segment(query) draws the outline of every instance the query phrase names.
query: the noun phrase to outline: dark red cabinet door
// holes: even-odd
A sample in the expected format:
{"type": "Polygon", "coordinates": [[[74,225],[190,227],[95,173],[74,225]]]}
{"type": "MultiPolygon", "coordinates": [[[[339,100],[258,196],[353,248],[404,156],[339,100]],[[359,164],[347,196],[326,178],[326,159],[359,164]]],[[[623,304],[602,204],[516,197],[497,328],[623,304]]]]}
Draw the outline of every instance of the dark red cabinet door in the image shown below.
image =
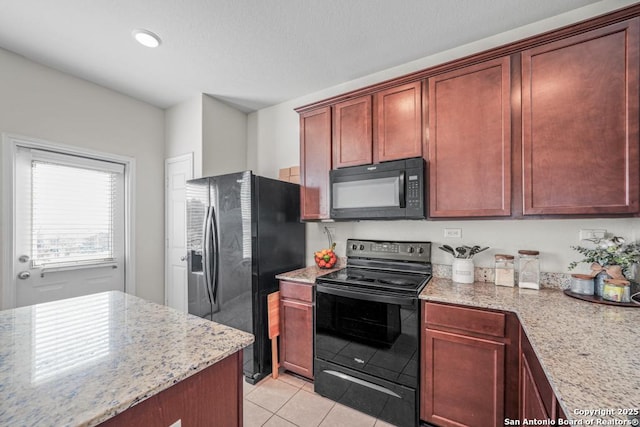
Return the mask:
{"type": "Polygon", "coordinates": [[[421,85],[420,81],[391,88],[375,93],[374,98],[374,163],[407,158],[423,156],[421,85]]]}
{"type": "Polygon", "coordinates": [[[331,107],[325,107],[300,114],[300,132],[301,202],[301,219],[307,220],[329,219],[330,200],[329,183],[328,175],[331,168],[331,107]]]}
{"type": "Polygon", "coordinates": [[[633,19],[523,51],[522,58],[523,192],[524,196],[523,213],[527,215],[552,214],[581,214],[634,213],[638,211],[639,175],[638,135],[639,19],[633,19]]]}
{"type": "Polygon", "coordinates": [[[337,168],[360,165],[371,164],[373,159],[372,150],[372,102],[371,97],[369,95],[353,99],[338,103],[333,107],[333,167],[337,168]]]}
{"type": "Polygon", "coordinates": [[[507,216],[511,215],[511,100],[510,57],[504,57],[439,75],[428,79],[429,131],[430,217],[464,217],[507,216]]]}

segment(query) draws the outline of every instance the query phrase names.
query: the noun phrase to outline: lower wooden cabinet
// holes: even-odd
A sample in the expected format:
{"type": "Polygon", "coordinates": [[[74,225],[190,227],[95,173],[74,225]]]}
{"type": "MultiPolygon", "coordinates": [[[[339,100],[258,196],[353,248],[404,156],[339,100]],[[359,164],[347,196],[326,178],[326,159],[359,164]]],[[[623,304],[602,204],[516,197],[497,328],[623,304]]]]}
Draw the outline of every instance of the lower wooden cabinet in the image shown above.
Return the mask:
{"type": "Polygon", "coordinates": [[[227,426],[231,427],[243,425],[243,407],[242,368],[243,352],[239,351],[219,362],[126,410],[101,424],[102,427],[137,426],[162,427],[173,425],[180,420],[181,426],[227,426]]]}
{"type": "Polygon", "coordinates": [[[503,426],[505,418],[517,419],[518,414],[518,347],[519,325],[515,314],[474,309],[458,306],[423,302],[423,308],[421,402],[421,419],[437,426],[503,426]]]}
{"type": "Polygon", "coordinates": [[[521,383],[520,388],[520,420],[551,420],[566,419],[565,415],[561,409],[554,392],[553,391],[524,331],[521,331],[521,358],[520,379],[521,383]]]}
{"type": "Polygon", "coordinates": [[[535,353],[515,314],[448,304],[423,301],[422,310],[420,418],[432,425],[444,427],[449,426],[505,426],[505,420],[520,420],[520,425],[531,425],[536,422],[552,420],[556,422],[566,417],[535,353]]]}
{"type": "Polygon", "coordinates": [[[281,297],[280,306],[281,331],[280,342],[281,363],[284,368],[307,378],[313,379],[313,284],[284,281],[280,281],[280,293],[281,297]]]}

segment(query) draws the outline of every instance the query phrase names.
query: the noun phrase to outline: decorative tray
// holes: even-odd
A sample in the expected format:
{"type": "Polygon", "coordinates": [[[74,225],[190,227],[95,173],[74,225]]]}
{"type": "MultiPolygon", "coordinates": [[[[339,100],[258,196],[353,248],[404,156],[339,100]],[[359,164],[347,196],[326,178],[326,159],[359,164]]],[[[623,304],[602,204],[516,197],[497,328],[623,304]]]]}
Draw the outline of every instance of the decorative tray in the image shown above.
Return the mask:
{"type": "Polygon", "coordinates": [[[640,308],[640,302],[633,302],[636,301],[633,297],[631,302],[618,302],[606,300],[600,296],[592,295],[587,295],[575,293],[568,289],[564,289],[564,293],[568,296],[578,299],[595,303],[603,304],[608,305],[628,307],[640,308]]]}

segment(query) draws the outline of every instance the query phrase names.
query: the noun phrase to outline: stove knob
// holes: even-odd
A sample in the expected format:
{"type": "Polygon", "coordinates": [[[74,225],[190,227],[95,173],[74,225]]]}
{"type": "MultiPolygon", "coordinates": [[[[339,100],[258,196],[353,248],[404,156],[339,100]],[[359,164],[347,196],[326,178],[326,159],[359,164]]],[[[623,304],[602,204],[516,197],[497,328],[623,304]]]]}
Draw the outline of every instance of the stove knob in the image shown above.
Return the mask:
{"type": "Polygon", "coordinates": [[[365,247],[362,243],[359,248],[360,250],[364,250],[365,248],[365,247]]]}
{"type": "Polygon", "coordinates": [[[409,246],[407,250],[407,252],[411,254],[414,253],[415,249],[413,248],[415,247],[409,246]]]}
{"type": "Polygon", "coordinates": [[[351,248],[351,249],[355,251],[356,249],[357,251],[358,246],[359,245],[353,244],[351,248]]]}
{"type": "Polygon", "coordinates": [[[424,253],[424,249],[423,247],[419,247],[418,252],[419,254],[423,254],[424,253]]]}

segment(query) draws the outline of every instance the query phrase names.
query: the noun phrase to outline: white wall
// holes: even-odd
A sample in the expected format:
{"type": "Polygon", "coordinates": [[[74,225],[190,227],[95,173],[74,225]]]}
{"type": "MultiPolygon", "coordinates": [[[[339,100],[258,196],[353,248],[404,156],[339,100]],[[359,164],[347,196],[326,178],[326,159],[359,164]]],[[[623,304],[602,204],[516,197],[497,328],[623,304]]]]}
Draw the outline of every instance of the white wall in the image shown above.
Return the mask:
{"type": "Polygon", "coordinates": [[[248,123],[246,114],[204,93],[202,97],[203,118],[202,131],[202,170],[203,176],[217,175],[241,171],[247,169],[247,135],[248,123]]]}
{"type": "Polygon", "coordinates": [[[163,126],[164,114],[162,110],[99,86],[40,65],[0,48],[0,132],[6,132],[135,158],[137,171],[135,190],[137,198],[136,207],[136,277],[137,295],[161,303],[163,299],[163,231],[163,161],[164,157],[163,126]]]}
{"type": "Polygon", "coordinates": [[[192,152],[194,156],[194,177],[217,175],[245,170],[249,168],[247,160],[247,143],[248,121],[247,114],[240,111],[206,94],[199,94],[165,110],[165,149],[166,159],[192,152]]]}
{"type": "Polygon", "coordinates": [[[202,95],[197,95],[176,105],[165,110],[165,120],[164,124],[165,132],[165,154],[166,158],[176,157],[184,154],[193,153],[194,163],[194,177],[202,177],[202,162],[203,116],[202,95]]]}
{"type": "MultiPolygon", "coordinates": [[[[344,255],[346,238],[413,239],[434,241],[433,262],[449,264],[451,259],[436,247],[443,243],[491,246],[492,250],[477,256],[476,266],[492,266],[494,253],[516,253],[518,249],[537,249],[541,251],[543,272],[567,272],[567,264],[581,257],[569,247],[578,244],[578,233],[581,228],[602,228],[633,241],[640,230],[640,219],[594,219],[590,220],[502,220],[462,221],[368,221],[344,223],[316,224],[307,225],[307,265],[313,264],[312,252],[327,245],[327,240],[322,231],[325,225],[334,228],[337,235],[338,253],[344,255]],[[444,239],[442,230],[444,228],[462,228],[462,239],[444,239]]],[[[278,169],[299,163],[299,119],[294,108],[389,79],[502,45],[592,17],[635,3],[634,1],[606,0],[577,10],[453,49],[354,80],[253,113],[249,117],[249,160],[254,163],[253,168],[261,175],[277,177],[278,169]]]]}
{"type": "MultiPolygon", "coordinates": [[[[324,227],[335,230],[335,239],[339,256],[345,254],[347,238],[379,239],[386,240],[423,240],[432,242],[432,262],[439,264],[451,264],[452,257],[437,248],[443,244],[453,246],[468,245],[490,246],[490,249],[474,257],[475,266],[493,267],[495,253],[504,253],[516,255],[518,250],[523,249],[540,250],[541,270],[547,272],[568,273],[568,263],[582,259],[581,255],[569,247],[574,245],[589,246],[589,242],[579,241],[579,229],[605,229],[612,234],[625,237],[628,242],[635,241],[640,237],[640,219],[632,218],[623,219],[575,219],[519,220],[475,220],[453,221],[366,221],[343,223],[315,223],[307,225],[307,265],[313,264],[311,252],[328,245],[324,227]],[[462,230],[462,238],[444,238],[444,228],[458,228],[462,230]]],[[[572,272],[589,272],[588,265],[582,264],[572,272]]]]}

